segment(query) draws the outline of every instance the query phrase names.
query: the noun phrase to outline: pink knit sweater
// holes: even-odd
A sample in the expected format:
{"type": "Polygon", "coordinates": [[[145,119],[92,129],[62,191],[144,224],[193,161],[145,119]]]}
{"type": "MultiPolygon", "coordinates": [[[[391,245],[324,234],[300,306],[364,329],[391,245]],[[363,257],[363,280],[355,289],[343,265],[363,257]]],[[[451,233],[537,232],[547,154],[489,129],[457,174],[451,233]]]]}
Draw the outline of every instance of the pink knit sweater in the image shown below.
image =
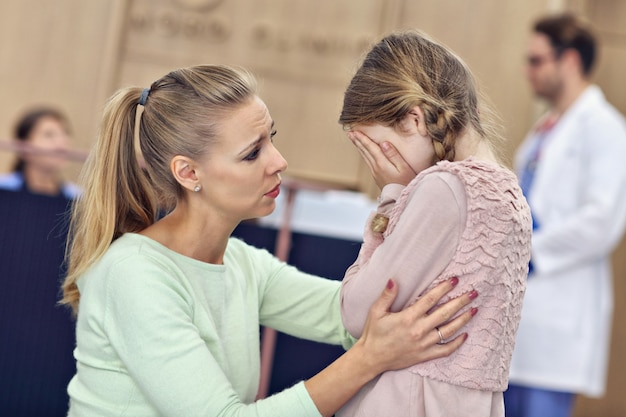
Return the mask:
{"type": "MultiPolygon", "coordinates": [[[[343,416],[371,415],[373,404],[384,402],[387,415],[401,415],[404,411],[390,411],[399,402],[423,404],[424,398],[443,390],[448,398],[454,389],[501,393],[507,387],[509,366],[520,316],[530,253],[531,223],[530,211],[512,172],[495,164],[471,159],[457,162],[441,162],[419,174],[407,187],[387,186],[382,192],[378,213],[389,216],[389,223],[384,233],[373,233],[367,224],[363,246],[358,258],[346,274],[342,288],[342,317],[349,332],[357,338],[361,335],[369,308],[379,295],[390,277],[399,284],[399,295],[391,310],[397,311],[413,303],[428,289],[453,276],[459,277],[460,283],[443,302],[475,288],[480,296],[467,308],[478,307],[478,315],[461,331],[469,333],[469,337],[460,349],[448,357],[423,363],[401,371],[388,372],[368,385],[339,415],[343,416]],[[413,376],[436,382],[431,385],[422,381],[416,385],[413,376]],[[354,411],[368,409],[366,413],[354,411]]],[[[483,395],[486,409],[492,408],[493,397],[483,395]]],[[[445,402],[451,398],[432,399],[445,402]]],[[[499,415],[486,411],[483,415],[499,415]]]]}

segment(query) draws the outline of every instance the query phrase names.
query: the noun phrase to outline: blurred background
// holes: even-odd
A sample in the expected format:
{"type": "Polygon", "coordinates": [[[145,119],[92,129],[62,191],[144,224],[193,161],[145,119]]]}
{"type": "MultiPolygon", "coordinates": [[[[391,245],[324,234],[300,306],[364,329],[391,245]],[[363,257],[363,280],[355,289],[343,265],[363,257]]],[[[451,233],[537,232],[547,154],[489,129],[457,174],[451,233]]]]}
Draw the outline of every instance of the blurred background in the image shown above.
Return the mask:
{"type": "MultiPolygon", "coordinates": [[[[73,147],[87,151],[95,138],[104,102],[119,87],[129,85],[148,87],[152,81],[177,67],[206,63],[238,64],[252,71],[259,78],[261,96],[268,106],[279,132],[276,145],[289,162],[288,176],[331,184],[336,188],[360,191],[374,197],[375,191],[368,171],[337,123],[344,89],[368,45],[394,29],[419,28],[453,49],[467,62],[500,115],[507,139],[505,154],[510,157],[541,111],[543,105],[534,99],[524,77],[525,50],[532,20],[548,12],[573,10],[592,22],[600,39],[600,56],[593,80],[602,87],[609,101],[626,114],[626,85],[623,74],[626,63],[626,0],[183,0],[1,0],[0,7],[0,140],[10,141],[14,121],[25,108],[37,103],[58,106],[68,115],[73,127],[73,147]]],[[[626,349],[626,248],[623,242],[614,255],[616,306],[608,394],[602,399],[578,398],[575,416],[626,417],[626,360],[622,354],[626,349]]],[[[9,172],[14,153],[0,150],[0,172],[9,172]]],[[[81,165],[76,161],[68,167],[67,177],[76,180],[81,165]]]]}

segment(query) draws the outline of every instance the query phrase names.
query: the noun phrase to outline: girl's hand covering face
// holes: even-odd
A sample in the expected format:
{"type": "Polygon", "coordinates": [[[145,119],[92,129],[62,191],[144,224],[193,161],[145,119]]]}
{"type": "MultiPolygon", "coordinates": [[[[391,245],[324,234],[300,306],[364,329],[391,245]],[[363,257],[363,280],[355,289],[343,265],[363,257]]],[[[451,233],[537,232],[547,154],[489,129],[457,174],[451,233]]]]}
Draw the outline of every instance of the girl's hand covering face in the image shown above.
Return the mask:
{"type": "Polygon", "coordinates": [[[398,184],[407,185],[417,174],[400,154],[397,150],[390,142],[384,141],[379,145],[366,135],[359,131],[350,131],[347,136],[356,147],[369,168],[376,184],[381,189],[388,184],[398,184]]]}

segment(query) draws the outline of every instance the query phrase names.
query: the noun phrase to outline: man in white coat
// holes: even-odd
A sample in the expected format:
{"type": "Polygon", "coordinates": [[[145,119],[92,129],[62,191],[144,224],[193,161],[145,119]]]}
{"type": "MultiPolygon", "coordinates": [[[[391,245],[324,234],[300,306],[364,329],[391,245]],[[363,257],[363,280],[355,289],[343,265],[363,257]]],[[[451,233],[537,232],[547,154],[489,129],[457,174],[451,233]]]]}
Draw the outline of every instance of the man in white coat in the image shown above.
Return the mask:
{"type": "Polygon", "coordinates": [[[570,417],[576,393],[595,397],[603,395],[605,388],[611,328],[613,293],[610,255],[622,237],[626,221],[626,127],[623,117],[605,99],[600,89],[590,83],[589,77],[595,55],[596,42],[588,28],[572,14],[545,17],[535,24],[527,52],[527,77],[536,95],[548,101],[549,109],[521,145],[516,156],[516,166],[522,187],[532,210],[534,225],[531,263],[521,322],[518,331],[510,374],[510,388],[505,394],[506,417],[570,417]]]}

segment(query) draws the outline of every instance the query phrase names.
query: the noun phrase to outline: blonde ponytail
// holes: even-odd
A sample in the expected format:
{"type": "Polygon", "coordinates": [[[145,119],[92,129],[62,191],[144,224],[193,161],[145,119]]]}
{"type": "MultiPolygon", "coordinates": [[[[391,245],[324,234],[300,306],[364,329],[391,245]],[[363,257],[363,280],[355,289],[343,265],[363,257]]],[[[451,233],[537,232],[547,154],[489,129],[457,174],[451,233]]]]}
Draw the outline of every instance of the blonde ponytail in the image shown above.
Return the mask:
{"type": "Polygon", "coordinates": [[[90,154],[81,174],[80,182],[84,189],[83,194],[73,203],[68,242],[68,273],[62,286],[63,296],[60,303],[71,306],[75,314],[78,308],[79,294],[76,281],[91,265],[101,258],[112,242],[124,233],[140,231],[154,222],[156,215],[156,200],[147,177],[141,168],[136,154],[134,137],[136,110],[141,91],[139,88],[128,88],[117,92],[108,102],[105,108],[100,132],[95,147],[90,154]]]}

